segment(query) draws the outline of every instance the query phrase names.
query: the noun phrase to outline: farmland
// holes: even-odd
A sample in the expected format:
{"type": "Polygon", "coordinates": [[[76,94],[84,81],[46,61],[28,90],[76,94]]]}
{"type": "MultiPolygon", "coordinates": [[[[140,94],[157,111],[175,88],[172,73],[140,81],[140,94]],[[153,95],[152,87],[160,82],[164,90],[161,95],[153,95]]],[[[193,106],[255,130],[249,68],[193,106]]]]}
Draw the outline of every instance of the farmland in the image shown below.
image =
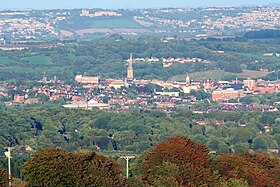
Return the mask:
{"type": "Polygon", "coordinates": [[[51,62],[49,58],[50,57],[47,57],[43,55],[39,55],[37,56],[33,56],[22,58],[25,60],[29,63],[32,64],[38,64],[36,65],[41,64],[50,64],[51,62]]]}
{"type": "Polygon", "coordinates": [[[101,19],[99,20],[93,20],[91,27],[92,28],[141,28],[141,27],[138,23],[133,20],[127,19],[101,19]]]}

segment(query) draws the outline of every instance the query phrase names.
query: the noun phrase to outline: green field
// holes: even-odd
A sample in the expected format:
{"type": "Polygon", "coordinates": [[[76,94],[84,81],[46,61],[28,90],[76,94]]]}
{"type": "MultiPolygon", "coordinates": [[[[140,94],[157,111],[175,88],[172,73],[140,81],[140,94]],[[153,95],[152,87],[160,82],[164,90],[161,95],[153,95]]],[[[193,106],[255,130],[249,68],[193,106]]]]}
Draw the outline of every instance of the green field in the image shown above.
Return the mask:
{"type": "Polygon", "coordinates": [[[265,56],[259,55],[248,53],[236,53],[238,54],[245,57],[254,58],[256,60],[268,60],[279,61],[280,59],[279,57],[275,56],[265,56]]]}
{"type": "Polygon", "coordinates": [[[0,71],[3,72],[15,72],[17,73],[22,72],[26,73],[33,72],[37,69],[35,68],[30,67],[14,66],[9,66],[7,67],[2,67],[0,71]]]}
{"type": "MultiPolygon", "coordinates": [[[[249,70],[245,70],[241,73],[234,73],[226,72],[223,70],[211,70],[209,71],[197,72],[189,74],[190,78],[193,80],[203,80],[207,79],[216,80],[222,80],[227,78],[228,77],[235,77],[244,79],[247,78],[259,78],[264,77],[269,73],[265,72],[255,71],[249,70]]],[[[174,76],[169,79],[170,80],[184,81],[186,76],[187,75],[177,75],[179,76],[174,76]]]]}
{"type": "Polygon", "coordinates": [[[35,56],[27,57],[23,58],[23,59],[28,61],[28,63],[33,64],[50,64],[51,62],[49,58],[49,57],[42,55],[37,55],[39,56],[35,56]]]}
{"type": "Polygon", "coordinates": [[[0,57],[0,63],[9,63],[16,62],[12,59],[7,57],[0,57]]]}
{"type": "Polygon", "coordinates": [[[73,54],[68,54],[67,57],[69,60],[75,60],[76,58],[77,57],[73,54]]]}
{"type": "Polygon", "coordinates": [[[91,26],[91,28],[141,28],[141,25],[133,20],[125,19],[105,19],[101,20],[94,20],[91,26]]]}
{"type": "MultiPolygon", "coordinates": [[[[39,80],[44,74],[50,77],[54,76],[55,75],[61,75],[61,71],[62,72],[68,71],[65,69],[72,68],[66,65],[53,64],[50,57],[49,57],[43,54],[41,55],[36,54],[38,53],[31,54],[33,53],[28,53],[28,55],[32,55],[34,56],[25,57],[21,58],[17,63],[17,61],[10,58],[4,56],[0,57],[0,74],[1,80],[6,80],[19,79],[17,80],[26,79],[34,79],[39,80]]],[[[71,59],[75,59],[75,55],[69,55],[68,58],[71,59]]]]}

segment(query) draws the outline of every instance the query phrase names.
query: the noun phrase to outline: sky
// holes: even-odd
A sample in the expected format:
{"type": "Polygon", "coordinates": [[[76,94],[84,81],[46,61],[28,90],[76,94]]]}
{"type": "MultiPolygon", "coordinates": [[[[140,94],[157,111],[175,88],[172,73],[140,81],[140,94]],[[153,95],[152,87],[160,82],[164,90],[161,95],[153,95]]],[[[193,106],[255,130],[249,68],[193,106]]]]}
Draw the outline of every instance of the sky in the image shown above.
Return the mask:
{"type": "Polygon", "coordinates": [[[180,7],[196,7],[219,6],[232,6],[263,5],[267,5],[280,2],[279,0],[219,0],[0,0],[0,9],[60,9],[65,8],[69,9],[78,8],[95,8],[114,9],[125,8],[123,9],[146,8],[157,8],[180,7]]]}

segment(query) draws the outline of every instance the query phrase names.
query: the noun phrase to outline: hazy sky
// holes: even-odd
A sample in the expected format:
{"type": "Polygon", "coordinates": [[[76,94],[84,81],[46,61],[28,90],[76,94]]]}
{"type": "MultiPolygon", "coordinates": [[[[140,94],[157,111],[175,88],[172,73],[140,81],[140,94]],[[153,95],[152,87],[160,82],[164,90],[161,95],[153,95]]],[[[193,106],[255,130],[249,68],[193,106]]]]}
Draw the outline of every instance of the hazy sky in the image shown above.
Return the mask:
{"type": "Polygon", "coordinates": [[[220,0],[0,0],[0,9],[21,9],[25,8],[38,9],[43,9],[66,8],[114,8],[112,9],[121,8],[152,8],[173,7],[189,7],[212,6],[232,6],[253,5],[257,5],[261,4],[266,5],[273,3],[279,3],[279,0],[220,0]]]}

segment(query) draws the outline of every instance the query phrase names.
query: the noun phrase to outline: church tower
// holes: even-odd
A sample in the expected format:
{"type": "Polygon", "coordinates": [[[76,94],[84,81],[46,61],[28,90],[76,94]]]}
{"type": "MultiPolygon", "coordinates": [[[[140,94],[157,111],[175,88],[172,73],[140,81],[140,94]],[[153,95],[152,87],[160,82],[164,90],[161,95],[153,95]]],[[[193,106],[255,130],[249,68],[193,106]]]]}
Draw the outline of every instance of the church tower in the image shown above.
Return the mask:
{"type": "Polygon", "coordinates": [[[130,54],[130,58],[128,62],[127,75],[127,80],[133,80],[134,78],[133,71],[132,62],[133,64],[133,59],[132,54],[130,54]]]}
{"type": "Polygon", "coordinates": [[[190,78],[188,74],[186,77],[186,86],[190,86],[191,84],[190,78]]]}

